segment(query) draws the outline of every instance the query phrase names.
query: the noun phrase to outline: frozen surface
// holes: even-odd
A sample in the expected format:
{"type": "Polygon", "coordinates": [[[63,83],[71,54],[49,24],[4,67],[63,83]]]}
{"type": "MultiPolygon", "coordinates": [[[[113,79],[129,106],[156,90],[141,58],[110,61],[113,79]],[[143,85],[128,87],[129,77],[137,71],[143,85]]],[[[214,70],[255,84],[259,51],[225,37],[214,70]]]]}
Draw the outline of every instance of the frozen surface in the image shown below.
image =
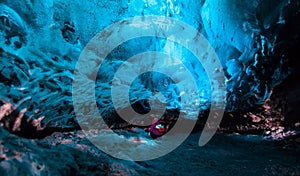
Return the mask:
{"type": "MultiPolygon", "coordinates": [[[[1,38],[2,57],[1,68],[1,96],[11,100],[16,103],[22,99],[30,97],[24,104],[32,114],[37,109],[50,120],[52,125],[72,125],[74,116],[72,108],[71,89],[72,76],[76,61],[82,50],[92,37],[105,27],[118,21],[132,16],[151,15],[157,15],[176,18],[183,21],[197,29],[206,36],[211,44],[216,50],[228,76],[227,80],[228,96],[228,110],[240,109],[262,103],[269,95],[272,85],[277,85],[290,72],[284,72],[279,66],[279,60],[273,61],[274,65],[266,75],[265,66],[268,62],[260,64],[254,59],[269,60],[272,56],[272,48],[276,39],[276,32],[266,32],[267,29],[279,23],[284,23],[289,5],[289,1],[282,1],[282,3],[272,3],[268,1],[258,1],[250,2],[227,0],[229,1],[200,1],[193,3],[186,1],[138,1],[95,1],[77,2],[55,0],[39,1],[8,1],[4,0],[1,4],[1,38]],[[268,9],[272,6],[278,10],[274,14],[268,9]],[[267,76],[266,81],[259,82],[261,75],[267,76]],[[250,67],[254,75],[250,75],[250,67]],[[252,81],[243,81],[247,79],[252,79],[252,81]],[[244,103],[244,107],[239,106],[244,103]]],[[[159,38],[151,37],[132,40],[122,44],[111,53],[98,72],[96,95],[100,111],[107,115],[114,111],[110,98],[110,86],[113,76],[124,61],[137,53],[149,51],[158,51],[167,53],[172,57],[179,58],[191,72],[198,86],[198,92],[187,92],[191,95],[198,93],[200,96],[191,96],[189,101],[199,104],[199,110],[204,111],[209,107],[211,90],[205,70],[189,51],[181,46],[159,38]]],[[[175,85],[162,75],[153,74],[147,74],[137,80],[132,86],[131,103],[140,103],[157,91],[162,91],[167,103],[167,109],[180,109],[180,96],[186,93],[176,89],[175,85]]],[[[163,59],[156,64],[166,68],[180,76],[180,72],[173,63],[163,59]]],[[[97,57],[91,52],[88,57],[95,57],[97,63],[97,57]]],[[[189,83],[182,81],[185,86],[189,88],[189,83]]],[[[120,86],[123,86],[124,80],[120,80],[120,86]]],[[[158,98],[161,103],[165,103],[162,98],[158,98]]],[[[134,65],[141,68],[143,65],[134,65]]],[[[88,65],[87,69],[94,66],[88,65]]]]}
{"type": "MultiPolygon", "coordinates": [[[[72,175],[76,174],[83,175],[93,174],[106,175],[251,175],[255,174],[271,176],[274,175],[290,175],[295,176],[300,174],[299,161],[299,142],[277,143],[262,141],[262,137],[252,136],[226,135],[222,134],[216,135],[214,139],[204,147],[199,147],[197,141],[199,135],[193,134],[177,149],[165,156],[154,160],[137,162],[133,161],[124,161],[113,158],[103,153],[92,145],[85,138],[82,132],[60,133],[56,133],[42,140],[17,139],[17,137],[7,133],[6,131],[1,131],[0,150],[0,168],[1,174],[8,175],[20,175],[24,174],[35,175],[72,175]],[[298,146],[298,150],[294,149],[298,146]]],[[[138,140],[128,137],[128,140],[136,144],[136,148],[132,148],[132,152],[136,152],[141,147],[150,147],[157,144],[156,142],[142,137],[138,140]]],[[[109,140],[113,146],[116,139],[122,136],[112,135],[109,140]]],[[[122,132],[128,136],[133,135],[127,132],[122,132]]]]}

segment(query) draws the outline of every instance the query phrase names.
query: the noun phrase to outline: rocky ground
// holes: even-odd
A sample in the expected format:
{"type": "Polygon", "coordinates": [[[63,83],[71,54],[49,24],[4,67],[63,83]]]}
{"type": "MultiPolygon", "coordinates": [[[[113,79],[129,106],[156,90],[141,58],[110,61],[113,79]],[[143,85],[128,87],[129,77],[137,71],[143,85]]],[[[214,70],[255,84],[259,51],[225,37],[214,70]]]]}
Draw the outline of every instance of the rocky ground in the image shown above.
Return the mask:
{"type": "MultiPolygon", "coordinates": [[[[292,130],[284,128],[280,123],[283,117],[264,106],[264,111],[257,111],[242,115],[237,113],[226,114],[224,118],[218,133],[208,144],[203,147],[198,146],[201,123],[200,119],[194,131],[186,141],[175,150],[165,156],[149,161],[125,161],[114,158],[105,153],[100,150],[89,141],[81,130],[70,129],[65,132],[42,125],[41,121],[28,121],[25,126],[19,122],[25,121],[26,116],[22,116],[22,110],[15,109],[9,102],[1,105],[2,111],[0,133],[0,170],[1,175],[188,175],[252,175],[258,173],[261,175],[300,175],[300,162],[299,158],[300,150],[299,146],[300,142],[299,129],[295,128],[292,130]],[[21,134],[26,134],[28,128],[33,128],[35,134],[44,134],[41,136],[25,136],[33,139],[23,138],[21,134]],[[231,118],[240,118],[244,120],[232,120],[231,118]],[[18,134],[18,136],[10,133],[18,134]]],[[[160,140],[153,140],[149,138],[144,130],[124,125],[123,127],[115,130],[119,135],[126,136],[128,140],[136,144],[137,147],[145,147],[148,145],[158,145],[164,137],[160,140]]],[[[118,140],[118,136],[113,135],[108,140],[108,144],[118,140]]],[[[136,152],[133,147],[132,152],[136,152]]]]}
{"type": "MultiPolygon", "coordinates": [[[[0,155],[0,167],[1,175],[251,175],[255,174],[264,175],[300,175],[300,170],[299,151],[300,138],[292,138],[284,142],[277,142],[265,141],[261,136],[243,135],[233,134],[229,135],[223,134],[217,134],[208,144],[203,147],[198,147],[199,134],[193,134],[178,148],[172,152],[160,158],[154,160],[137,162],[120,160],[113,158],[102,152],[91,144],[84,136],[86,136],[80,131],[59,133],[55,133],[41,140],[20,138],[7,132],[1,128],[0,155]]],[[[149,139],[145,139],[146,143],[142,143],[137,145],[147,145],[149,139]]]]}

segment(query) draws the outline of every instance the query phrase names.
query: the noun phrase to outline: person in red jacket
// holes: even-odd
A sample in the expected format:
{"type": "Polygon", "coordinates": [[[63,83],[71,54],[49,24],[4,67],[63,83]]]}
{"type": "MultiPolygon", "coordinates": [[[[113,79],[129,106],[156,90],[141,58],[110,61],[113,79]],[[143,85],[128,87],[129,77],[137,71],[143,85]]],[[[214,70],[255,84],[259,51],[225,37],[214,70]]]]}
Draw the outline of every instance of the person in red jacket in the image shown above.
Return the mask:
{"type": "Polygon", "coordinates": [[[158,122],[158,118],[155,117],[151,126],[149,129],[149,134],[153,140],[154,139],[155,139],[164,135],[166,131],[165,127],[161,124],[158,122]]]}

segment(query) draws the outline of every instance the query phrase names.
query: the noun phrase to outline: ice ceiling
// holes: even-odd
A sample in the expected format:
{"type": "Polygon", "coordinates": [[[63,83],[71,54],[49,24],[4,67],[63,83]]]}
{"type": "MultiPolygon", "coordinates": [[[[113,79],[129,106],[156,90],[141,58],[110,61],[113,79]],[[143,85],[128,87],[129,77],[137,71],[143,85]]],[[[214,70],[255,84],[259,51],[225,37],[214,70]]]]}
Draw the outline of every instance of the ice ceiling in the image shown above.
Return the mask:
{"type": "MultiPolygon", "coordinates": [[[[285,65],[286,59],[274,55],[280,30],[288,21],[297,4],[297,1],[283,0],[278,1],[266,0],[256,0],[252,1],[238,0],[200,0],[196,1],[176,0],[128,0],[104,1],[88,0],[84,1],[52,0],[35,1],[23,0],[16,1],[6,0],[1,0],[0,7],[0,24],[1,40],[0,85],[1,97],[15,102],[24,101],[22,106],[27,107],[28,114],[41,113],[53,127],[62,125],[66,128],[71,127],[75,124],[72,102],[72,83],[74,67],[81,52],[90,39],[107,26],[115,22],[134,16],[155,15],[176,18],[194,27],[206,37],[218,55],[226,74],[227,94],[227,111],[247,108],[260,103],[267,99],[272,88],[282,82],[290,72],[289,68],[285,65]]],[[[144,37],[127,41],[113,50],[102,65],[98,73],[96,85],[96,96],[99,109],[104,116],[111,116],[114,112],[110,95],[110,85],[116,71],[128,58],[141,52],[152,51],[160,51],[180,59],[190,71],[197,83],[199,95],[198,99],[191,95],[191,103],[199,103],[199,110],[206,110],[210,103],[210,85],[204,68],[186,48],[161,38],[151,37],[144,37]]],[[[180,109],[180,97],[182,93],[170,79],[163,74],[155,73],[145,73],[137,78],[131,86],[130,101],[136,110],[144,113],[149,110],[149,96],[159,92],[163,94],[166,100],[160,102],[168,104],[167,109],[180,109]]],[[[170,61],[163,60],[158,64],[162,67],[170,67],[170,61]]],[[[184,76],[181,81],[188,88],[190,83],[184,81],[184,76]]],[[[121,101],[119,107],[124,108],[121,101]]],[[[177,69],[172,71],[180,73],[177,69]]]]}

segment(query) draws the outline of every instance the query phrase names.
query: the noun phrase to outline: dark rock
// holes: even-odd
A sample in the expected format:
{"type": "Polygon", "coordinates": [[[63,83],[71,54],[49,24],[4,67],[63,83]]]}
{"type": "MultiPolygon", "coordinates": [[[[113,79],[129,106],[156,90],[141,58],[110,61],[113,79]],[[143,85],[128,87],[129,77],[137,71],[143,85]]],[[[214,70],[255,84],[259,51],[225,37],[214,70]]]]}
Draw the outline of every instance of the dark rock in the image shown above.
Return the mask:
{"type": "Polygon", "coordinates": [[[299,106],[300,102],[299,98],[300,94],[300,85],[299,78],[300,75],[293,75],[295,76],[291,76],[287,79],[280,85],[276,87],[273,91],[271,98],[272,106],[275,108],[280,109],[282,114],[285,118],[284,125],[288,127],[289,126],[295,126],[296,122],[300,122],[300,116],[299,118],[300,111],[299,106]]]}
{"type": "Polygon", "coordinates": [[[73,22],[68,22],[68,21],[64,23],[64,26],[62,30],[60,31],[62,31],[62,35],[66,42],[68,42],[72,44],[78,43],[76,42],[80,39],[79,38],[76,33],[75,28],[75,26],[73,22]]]}

